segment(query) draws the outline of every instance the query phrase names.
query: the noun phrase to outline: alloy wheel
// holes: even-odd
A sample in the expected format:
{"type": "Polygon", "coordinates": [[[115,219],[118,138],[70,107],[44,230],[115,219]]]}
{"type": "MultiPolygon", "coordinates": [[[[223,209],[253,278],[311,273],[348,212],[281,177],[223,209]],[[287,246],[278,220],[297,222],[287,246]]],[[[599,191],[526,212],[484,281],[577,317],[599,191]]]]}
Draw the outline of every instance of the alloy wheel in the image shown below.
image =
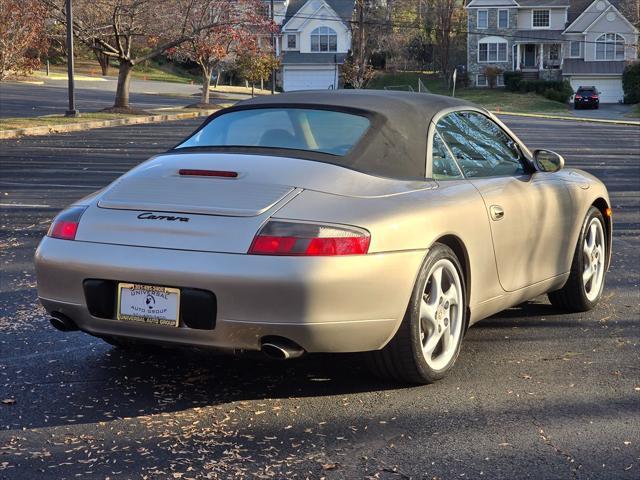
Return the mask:
{"type": "Polygon", "coordinates": [[[584,267],[582,278],[585,294],[589,301],[594,301],[598,296],[602,287],[605,268],[605,239],[602,224],[598,218],[593,218],[589,224],[583,245],[584,267]]]}
{"type": "Polygon", "coordinates": [[[420,337],[422,345],[422,352],[429,367],[435,370],[440,370],[446,367],[455,355],[462,331],[464,310],[463,291],[459,274],[454,264],[449,259],[441,259],[433,265],[428,274],[420,308],[420,337]]]}

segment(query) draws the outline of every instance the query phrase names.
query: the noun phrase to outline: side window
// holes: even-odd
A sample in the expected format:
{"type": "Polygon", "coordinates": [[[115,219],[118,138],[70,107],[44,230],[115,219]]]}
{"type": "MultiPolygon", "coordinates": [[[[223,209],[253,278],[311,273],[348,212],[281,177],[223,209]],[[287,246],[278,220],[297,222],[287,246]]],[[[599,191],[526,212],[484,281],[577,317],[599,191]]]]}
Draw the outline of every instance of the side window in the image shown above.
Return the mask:
{"type": "Polygon", "coordinates": [[[509,136],[495,123],[487,117],[477,112],[467,111],[469,112],[454,112],[441,119],[437,124],[436,129],[455,157],[466,177],[484,177],[518,175],[525,173],[520,150],[514,140],[509,136]]]}
{"type": "Polygon", "coordinates": [[[432,177],[437,180],[458,179],[463,178],[463,177],[455,161],[446,147],[439,133],[435,132],[433,136],[432,145],[432,177]]]}

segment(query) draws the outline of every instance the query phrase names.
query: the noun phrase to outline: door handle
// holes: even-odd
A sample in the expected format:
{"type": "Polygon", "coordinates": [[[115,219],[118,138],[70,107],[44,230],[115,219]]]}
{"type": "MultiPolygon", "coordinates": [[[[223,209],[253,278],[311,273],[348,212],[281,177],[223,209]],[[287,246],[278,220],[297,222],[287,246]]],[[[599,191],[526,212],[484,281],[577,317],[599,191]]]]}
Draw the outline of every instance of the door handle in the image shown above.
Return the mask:
{"type": "Polygon", "coordinates": [[[490,215],[492,219],[492,220],[496,221],[501,220],[504,216],[504,211],[502,207],[498,205],[491,205],[490,208],[490,215]]]}

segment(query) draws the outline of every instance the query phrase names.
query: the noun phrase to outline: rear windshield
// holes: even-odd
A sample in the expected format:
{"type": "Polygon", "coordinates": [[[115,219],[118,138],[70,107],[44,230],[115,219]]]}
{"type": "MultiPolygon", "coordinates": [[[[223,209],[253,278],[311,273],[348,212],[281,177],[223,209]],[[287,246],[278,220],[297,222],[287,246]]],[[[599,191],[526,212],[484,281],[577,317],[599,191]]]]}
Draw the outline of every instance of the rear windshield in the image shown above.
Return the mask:
{"type": "Polygon", "coordinates": [[[367,117],[338,111],[294,108],[261,108],[229,112],[213,119],[199,131],[176,148],[195,147],[223,147],[227,146],[293,149],[324,153],[343,157],[356,145],[369,128],[370,122],[367,117]]]}
{"type": "Polygon", "coordinates": [[[594,95],[596,92],[592,89],[578,89],[578,94],[587,95],[594,95]]]}

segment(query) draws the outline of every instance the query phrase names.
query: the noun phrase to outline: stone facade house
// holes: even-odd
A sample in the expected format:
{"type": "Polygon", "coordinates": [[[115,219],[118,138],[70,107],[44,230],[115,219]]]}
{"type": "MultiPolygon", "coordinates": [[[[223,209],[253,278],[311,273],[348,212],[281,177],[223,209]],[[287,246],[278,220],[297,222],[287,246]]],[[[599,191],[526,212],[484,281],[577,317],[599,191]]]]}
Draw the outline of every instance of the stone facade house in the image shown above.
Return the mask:
{"type": "MultiPolygon", "coordinates": [[[[595,86],[601,93],[601,103],[614,103],[623,99],[621,79],[622,71],[627,63],[637,59],[638,30],[628,21],[616,7],[617,0],[595,0],[587,3],[583,0],[472,0],[466,7],[468,14],[468,36],[467,40],[468,70],[472,85],[479,87],[487,86],[486,68],[493,65],[503,71],[520,70],[527,79],[568,79],[575,91],[580,85],[595,86]]],[[[500,75],[497,80],[498,87],[504,84],[500,75]]]]}

